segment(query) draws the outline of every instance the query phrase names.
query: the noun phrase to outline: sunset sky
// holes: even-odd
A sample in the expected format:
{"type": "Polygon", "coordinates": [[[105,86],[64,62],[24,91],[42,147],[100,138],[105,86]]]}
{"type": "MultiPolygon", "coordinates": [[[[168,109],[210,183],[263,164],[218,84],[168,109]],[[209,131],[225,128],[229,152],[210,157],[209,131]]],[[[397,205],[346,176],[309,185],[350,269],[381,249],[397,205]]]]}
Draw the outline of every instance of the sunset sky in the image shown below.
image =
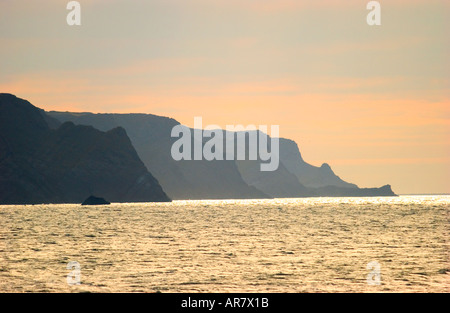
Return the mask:
{"type": "Polygon", "coordinates": [[[398,0],[380,1],[382,26],[369,26],[366,22],[367,0],[151,0],[147,1],[103,0],[81,0],[81,26],[68,26],[66,22],[68,0],[0,0],[0,92],[12,93],[46,110],[132,113],[148,113],[172,117],[191,127],[195,116],[203,116],[203,125],[214,124],[224,127],[229,124],[279,125],[281,137],[293,139],[298,143],[305,161],[319,166],[326,161],[342,179],[365,188],[391,184],[395,193],[450,193],[450,0],[398,0]]]}

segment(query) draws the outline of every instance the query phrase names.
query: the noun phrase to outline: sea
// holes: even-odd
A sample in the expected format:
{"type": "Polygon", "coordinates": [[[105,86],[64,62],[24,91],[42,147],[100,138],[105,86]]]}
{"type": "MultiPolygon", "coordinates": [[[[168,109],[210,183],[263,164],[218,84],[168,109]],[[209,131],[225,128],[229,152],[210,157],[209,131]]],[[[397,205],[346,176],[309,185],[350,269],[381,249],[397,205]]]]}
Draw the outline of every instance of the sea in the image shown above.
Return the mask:
{"type": "Polygon", "coordinates": [[[0,292],[133,292],[142,293],[228,292],[285,293],[320,292],[450,292],[449,234],[450,196],[401,196],[397,197],[353,198],[313,198],[254,200],[174,201],[170,203],[131,203],[89,207],[74,204],[52,205],[0,206],[0,292]]]}

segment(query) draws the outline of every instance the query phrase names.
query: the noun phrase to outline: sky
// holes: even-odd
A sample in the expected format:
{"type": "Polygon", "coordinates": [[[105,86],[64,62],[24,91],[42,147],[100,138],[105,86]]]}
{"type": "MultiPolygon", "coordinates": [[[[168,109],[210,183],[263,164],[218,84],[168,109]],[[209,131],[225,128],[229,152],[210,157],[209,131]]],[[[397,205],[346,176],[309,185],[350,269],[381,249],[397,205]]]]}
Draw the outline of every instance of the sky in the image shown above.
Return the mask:
{"type": "Polygon", "coordinates": [[[45,110],[132,113],[148,113],[171,117],[188,126],[193,126],[195,116],[202,116],[204,125],[279,125],[280,136],[296,140],[305,161],[317,166],[328,162],[338,176],[361,187],[372,187],[390,184],[397,194],[450,193],[450,23],[448,17],[450,2],[446,0],[397,0],[381,1],[381,26],[368,26],[366,0],[325,1],[297,0],[81,0],[81,26],[69,26],[66,21],[68,0],[0,0],[0,92],[12,93],[45,110]]]}

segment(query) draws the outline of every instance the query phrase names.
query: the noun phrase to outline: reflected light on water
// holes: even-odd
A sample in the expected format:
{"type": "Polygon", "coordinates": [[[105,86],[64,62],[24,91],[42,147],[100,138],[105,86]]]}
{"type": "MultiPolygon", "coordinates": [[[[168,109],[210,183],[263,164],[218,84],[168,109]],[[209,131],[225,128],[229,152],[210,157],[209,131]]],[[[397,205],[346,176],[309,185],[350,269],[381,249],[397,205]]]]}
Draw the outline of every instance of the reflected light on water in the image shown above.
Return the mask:
{"type": "Polygon", "coordinates": [[[83,291],[106,292],[338,292],[393,291],[448,292],[450,267],[448,257],[449,210],[450,196],[402,196],[389,198],[304,198],[296,199],[175,201],[171,203],[139,203],[113,204],[109,206],[85,207],[73,204],[61,205],[0,206],[0,292],[78,292],[83,291]],[[367,264],[374,261],[381,266],[381,285],[367,285],[367,264]],[[68,262],[79,262],[81,275],[81,285],[67,285],[68,262]]]}

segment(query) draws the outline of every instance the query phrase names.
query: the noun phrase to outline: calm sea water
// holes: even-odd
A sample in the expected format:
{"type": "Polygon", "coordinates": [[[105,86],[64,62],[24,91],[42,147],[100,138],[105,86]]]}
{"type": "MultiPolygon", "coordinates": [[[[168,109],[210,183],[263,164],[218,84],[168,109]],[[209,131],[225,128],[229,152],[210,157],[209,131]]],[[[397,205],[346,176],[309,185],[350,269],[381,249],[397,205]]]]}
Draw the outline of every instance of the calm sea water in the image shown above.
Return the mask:
{"type": "Polygon", "coordinates": [[[450,196],[403,196],[396,198],[319,198],[297,199],[206,201],[176,201],[172,203],[114,204],[109,206],[89,207],[68,205],[0,206],[0,292],[242,292],[391,292],[450,292],[449,238],[450,196]],[[367,264],[373,261],[379,262],[381,285],[369,285],[367,264]],[[80,285],[69,285],[67,263],[76,261],[80,266],[80,285]]]}

